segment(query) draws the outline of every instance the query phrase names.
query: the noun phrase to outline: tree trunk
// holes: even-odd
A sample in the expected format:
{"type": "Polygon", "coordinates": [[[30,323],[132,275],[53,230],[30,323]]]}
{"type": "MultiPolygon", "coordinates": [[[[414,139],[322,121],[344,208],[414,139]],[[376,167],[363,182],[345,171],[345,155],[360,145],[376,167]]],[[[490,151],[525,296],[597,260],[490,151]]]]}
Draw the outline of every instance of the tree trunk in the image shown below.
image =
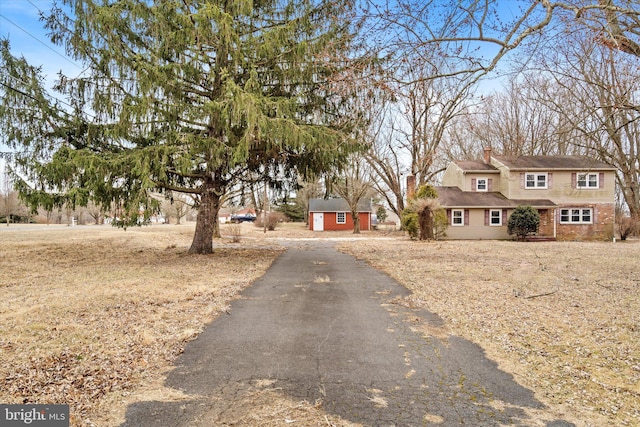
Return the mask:
{"type": "Polygon", "coordinates": [[[214,220],[213,231],[213,238],[220,239],[222,238],[220,228],[220,224],[218,218],[218,213],[216,213],[216,219],[214,220]]]}
{"type": "Polygon", "coordinates": [[[220,196],[215,193],[213,186],[208,185],[202,194],[196,219],[196,226],[193,240],[190,248],[188,254],[209,254],[213,253],[213,236],[217,225],[220,200],[220,196]]]}
{"type": "Polygon", "coordinates": [[[352,210],[351,214],[354,226],[354,230],[353,233],[356,234],[360,234],[360,224],[359,213],[357,212],[353,212],[352,210]]]}
{"type": "Polygon", "coordinates": [[[430,208],[425,208],[419,212],[419,223],[420,233],[419,240],[434,240],[433,227],[433,221],[432,212],[430,208]]]}

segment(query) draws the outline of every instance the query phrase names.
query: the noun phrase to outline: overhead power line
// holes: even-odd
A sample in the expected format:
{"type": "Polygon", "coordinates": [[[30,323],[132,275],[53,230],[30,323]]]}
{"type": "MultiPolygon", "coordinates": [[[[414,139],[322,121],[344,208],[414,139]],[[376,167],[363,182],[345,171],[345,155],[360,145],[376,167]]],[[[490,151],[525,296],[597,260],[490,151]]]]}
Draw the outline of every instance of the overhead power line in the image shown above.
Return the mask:
{"type": "Polygon", "coordinates": [[[56,54],[62,58],[66,61],[78,68],[82,69],[82,67],[64,55],[63,55],[25,29],[2,14],[0,14],[0,17],[4,19],[28,35],[42,45],[56,54]]]}
{"type": "MultiPolygon", "coordinates": [[[[34,96],[22,90],[12,86],[4,82],[0,81],[0,85],[8,89],[16,92],[22,95],[35,101],[39,101],[34,96]]],[[[43,95],[51,99],[74,109],[76,108],[71,104],[59,98],[53,96],[47,93],[43,95]]],[[[84,113],[85,114],[93,119],[96,119],[96,116],[94,114],[90,113],[85,110],[84,113]]],[[[70,112],[66,111],[63,109],[59,109],[57,110],[67,115],[70,115],[70,112]]],[[[18,80],[23,82],[22,80],[15,78],[18,80]]],[[[14,78],[14,76],[8,76],[14,78]]]]}

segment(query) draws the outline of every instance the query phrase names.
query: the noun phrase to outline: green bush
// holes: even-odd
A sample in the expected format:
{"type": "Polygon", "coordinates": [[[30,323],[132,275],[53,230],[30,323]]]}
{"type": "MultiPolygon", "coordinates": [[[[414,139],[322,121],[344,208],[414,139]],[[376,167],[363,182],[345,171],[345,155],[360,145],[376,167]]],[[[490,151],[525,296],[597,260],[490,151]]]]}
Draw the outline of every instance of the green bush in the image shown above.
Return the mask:
{"type": "Polygon", "coordinates": [[[412,240],[420,239],[421,240],[437,240],[446,236],[446,229],[448,225],[448,220],[446,216],[446,212],[442,209],[437,201],[438,195],[436,189],[430,185],[422,185],[416,192],[413,198],[409,200],[408,205],[404,210],[401,216],[401,221],[402,229],[406,231],[412,240]]]}
{"type": "Polygon", "coordinates": [[[416,192],[414,197],[417,199],[436,199],[439,197],[438,196],[437,192],[433,186],[429,185],[421,185],[416,192]]]}
{"type": "Polygon", "coordinates": [[[401,221],[402,229],[406,231],[409,235],[412,240],[417,240],[419,233],[419,217],[418,213],[413,210],[409,207],[406,207],[402,213],[401,217],[401,221]]]}
{"type": "Polygon", "coordinates": [[[449,224],[449,221],[447,217],[445,209],[438,209],[434,214],[434,234],[435,240],[440,240],[447,236],[446,231],[449,224]]]}
{"type": "Polygon", "coordinates": [[[537,232],[540,222],[540,216],[537,210],[530,206],[518,206],[514,211],[509,218],[507,231],[509,235],[515,235],[518,240],[525,240],[528,235],[534,234],[537,232]]]}

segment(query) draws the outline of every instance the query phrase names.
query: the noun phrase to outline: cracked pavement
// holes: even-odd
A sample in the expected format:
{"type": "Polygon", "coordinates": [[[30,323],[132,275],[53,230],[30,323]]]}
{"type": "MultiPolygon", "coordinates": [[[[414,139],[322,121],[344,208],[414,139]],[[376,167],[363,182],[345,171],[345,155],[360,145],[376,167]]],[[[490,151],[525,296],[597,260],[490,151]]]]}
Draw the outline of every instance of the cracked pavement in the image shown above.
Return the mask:
{"type": "Polygon", "coordinates": [[[185,392],[189,398],[177,401],[151,401],[134,403],[128,407],[124,426],[205,426],[232,425],[233,411],[251,411],[251,407],[239,408],[233,403],[252,390],[269,387],[296,401],[321,402],[322,410],[350,422],[370,426],[419,426],[430,425],[453,426],[463,425],[484,426],[508,425],[561,427],[574,425],[554,418],[529,390],[518,384],[509,373],[501,371],[475,343],[445,333],[443,321],[433,313],[404,307],[393,301],[410,293],[392,279],[350,256],[336,251],[330,241],[287,242],[288,250],[276,260],[266,274],[243,292],[240,299],[232,302],[230,315],[222,314],[195,340],[188,343],[174,370],[167,375],[165,386],[185,392]],[[432,334],[417,332],[419,325],[432,334]]]}

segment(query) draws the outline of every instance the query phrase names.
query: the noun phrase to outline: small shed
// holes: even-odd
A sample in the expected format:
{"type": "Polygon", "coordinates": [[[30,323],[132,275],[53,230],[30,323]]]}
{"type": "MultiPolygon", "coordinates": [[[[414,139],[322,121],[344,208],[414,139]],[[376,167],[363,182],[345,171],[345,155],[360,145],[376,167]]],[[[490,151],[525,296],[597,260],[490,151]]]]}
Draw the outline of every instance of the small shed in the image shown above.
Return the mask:
{"type": "MultiPolygon", "coordinates": [[[[315,231],[328,231],[353,230],[354,225],[349,206],[346,200],[342,198],[337,198],[333,199],[309,199],[309,229],[315,231]]],[[[358,204],[358,208],[360,224],[360,229],[364,231],[371,230],[372,206],[370,200],[361,200],[358,204]]]]}

